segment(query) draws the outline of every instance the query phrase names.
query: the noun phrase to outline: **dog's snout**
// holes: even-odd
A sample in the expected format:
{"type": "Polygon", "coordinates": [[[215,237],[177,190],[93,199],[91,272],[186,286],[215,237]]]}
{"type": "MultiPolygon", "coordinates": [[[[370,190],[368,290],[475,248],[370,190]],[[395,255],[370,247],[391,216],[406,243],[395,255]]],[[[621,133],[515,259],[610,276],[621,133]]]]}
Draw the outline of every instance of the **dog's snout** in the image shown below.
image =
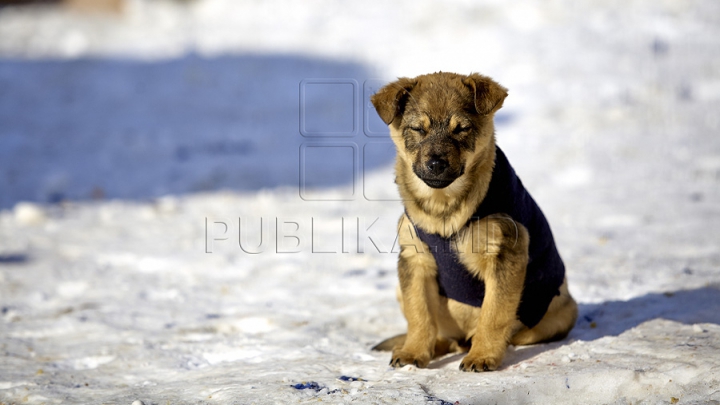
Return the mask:
{"type": "Polygon", "coordinates": [[[429,171],[434,175],[439,175],[443,173],[447,169],[448,165],[448,161],[436,155],[434,155],[427,161],[426,166],[429,171]]]}

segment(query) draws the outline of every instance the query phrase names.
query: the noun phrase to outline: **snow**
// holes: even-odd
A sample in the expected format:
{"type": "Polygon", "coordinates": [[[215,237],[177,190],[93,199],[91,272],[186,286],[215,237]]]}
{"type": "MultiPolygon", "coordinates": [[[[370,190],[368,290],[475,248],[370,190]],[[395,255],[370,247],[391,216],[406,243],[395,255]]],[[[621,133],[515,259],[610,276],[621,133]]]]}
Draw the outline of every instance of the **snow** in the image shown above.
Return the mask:
{"type": "Polygon", "coordinates": [[[597,404],[656,403],[702,404],[720,401],[720,40],[720,4],[712,1],[536,2],[329,2],[199,0],[188,2],[129,0],[124,15],[80,14],[49,5],[0,7],[0,403],[350,403],[510,403],[597,404]],[[481,374],[460,373],[458,354],[439,359],[426,369],[388,367],[389,354],[369,351],[372,344],[406,329],[395,298],[395,225],[402,208],[393,185],[392,150],[380,121],[366,113],[368,95],[388,79],[436,71],[485,72],[510,89],[510,96],[496,118],[498,142],[549,219],[567,267],[571,291],[580,305],[580,319],[570,336],[561,342],[510,349],[500,371],[481,374]]]}

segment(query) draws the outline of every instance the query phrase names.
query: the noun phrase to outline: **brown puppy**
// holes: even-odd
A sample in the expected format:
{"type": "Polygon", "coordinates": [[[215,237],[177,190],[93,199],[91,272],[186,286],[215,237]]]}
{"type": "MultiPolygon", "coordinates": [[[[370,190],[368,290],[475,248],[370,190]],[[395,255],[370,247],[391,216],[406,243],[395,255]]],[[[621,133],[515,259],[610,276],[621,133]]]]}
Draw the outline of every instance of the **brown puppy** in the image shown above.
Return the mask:
{"type": "Polygon", "coordinates": [[[398,265],[399,280],[398,297],[408,325],[407,334],[388,339],[376,346],[375,350],[392,350],[391,366],[399,367],[409,364],[424,367],[435,357],[453,351],[470,350],[459,367],[464,371],[496,370],[500,365],[508,345],[530,344],[564,338],[572,328],[577,316],[577,307],[567,288],[563,266],[544,216],[523,186],[495,142],[493,118],[507,95],[507,90],[491,79],[478,74],[466,76],[442,72],[411,78],[402,78],[381,88],[371,99],[382,121],[389,125],[391,137],[397,149],[396,180],[406,208],[398,227],[401,250],[398,265]]]}

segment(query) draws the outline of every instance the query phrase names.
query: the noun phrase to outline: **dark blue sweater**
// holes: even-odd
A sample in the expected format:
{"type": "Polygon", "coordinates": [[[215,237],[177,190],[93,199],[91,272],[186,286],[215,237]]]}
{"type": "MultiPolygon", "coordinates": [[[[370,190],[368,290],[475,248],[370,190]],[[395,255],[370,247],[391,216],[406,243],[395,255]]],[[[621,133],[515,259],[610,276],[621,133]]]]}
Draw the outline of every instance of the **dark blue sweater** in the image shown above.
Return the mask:
{"type": "MultiPolygon", "coordinates": [[[[559,294],[559,288],[564,280],[565,268],[558,252],[548,223],[539,207],[525,189],[501,150],[496,147],[496,158],[491,181],[486,196],[468,222],[475,221],[493,214],[507,214],[515,221],[525,226],[530,234],[529,259],[521,301],[517,313],[518,319],[525,325],[531,328],[539,323],[546,312],[553,297],[559,294]]],[[[482,304],[485,292],[485,286],[483,281],[473,276],[459,260],[458,255],[451,247],[455,235],[445,238],[437,234],[430,234],[415,226],[419,238],[429,246],[438,266],[437,279],[441,295],[479,308],[482,304]]]]}

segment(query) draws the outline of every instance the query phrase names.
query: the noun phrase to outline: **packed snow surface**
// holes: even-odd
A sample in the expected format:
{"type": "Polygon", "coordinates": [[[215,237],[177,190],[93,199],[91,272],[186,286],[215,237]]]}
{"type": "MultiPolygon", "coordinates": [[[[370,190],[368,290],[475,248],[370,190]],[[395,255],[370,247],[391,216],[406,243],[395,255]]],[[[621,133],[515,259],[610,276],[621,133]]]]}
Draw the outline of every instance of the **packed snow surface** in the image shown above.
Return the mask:
{"type": "Polygon", "coordinates": [[[532,404],[720,403],[720,4],[716,1],[489,1],[312,2],[205,0],[178,2],[128,0],[123,14],[85,14],[50,4],[0,8],[0,403],[195,404],[341,403],[532,404]],[[461,355],[442,357],[425,369],[388,367],[389,354],[370,351],[371,345],[406,329],[395,296],[395,222],[403,210],[393,183],[393,149],[367,98],[389,79],[437,71],[487,73],[511,90],[496,118],[497,141],[549,220],[568,270],[570,290],[580,305],[580,317],[570,336],[561,342],[510,348],[500,371],[477,374],[458,371],[461,355]]]}

